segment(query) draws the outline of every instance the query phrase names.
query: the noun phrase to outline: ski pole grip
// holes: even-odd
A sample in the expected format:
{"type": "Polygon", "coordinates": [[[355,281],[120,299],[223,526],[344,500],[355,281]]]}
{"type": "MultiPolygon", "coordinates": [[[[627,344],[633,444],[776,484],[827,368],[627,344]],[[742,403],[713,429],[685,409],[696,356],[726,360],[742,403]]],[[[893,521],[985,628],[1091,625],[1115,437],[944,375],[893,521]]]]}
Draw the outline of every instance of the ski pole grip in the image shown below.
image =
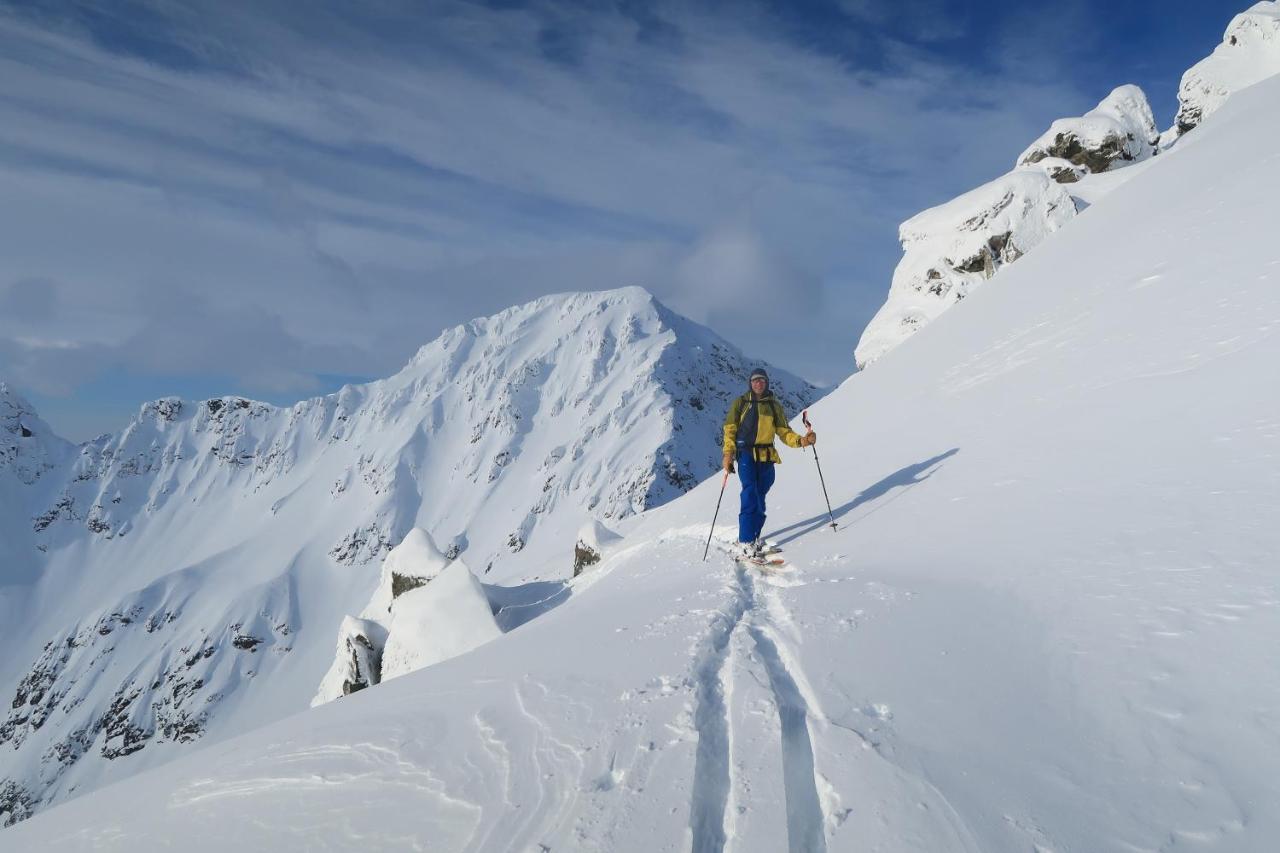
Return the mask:
{"type": "Polygon", "coordinates": [[[807,409],[802,410],[802,421],[807,430],[811,430],[812,426],[807,417],[807,409]]]}

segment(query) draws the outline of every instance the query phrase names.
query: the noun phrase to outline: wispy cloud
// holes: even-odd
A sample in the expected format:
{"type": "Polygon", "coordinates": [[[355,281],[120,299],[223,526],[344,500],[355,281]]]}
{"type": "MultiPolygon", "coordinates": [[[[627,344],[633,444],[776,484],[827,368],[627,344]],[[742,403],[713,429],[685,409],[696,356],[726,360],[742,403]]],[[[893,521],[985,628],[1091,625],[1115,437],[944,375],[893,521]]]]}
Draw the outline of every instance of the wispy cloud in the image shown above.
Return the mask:
{"type": "Polygon", "coordinates": [[[897,251],[893,234],[900,219],[997,174],[1058,109],[1081,98],[1065,80],[1006,78],[868,27],[888,6],[857,2],[844,11],[848,50],[821,49],[789,35],[768,7],[744,4],[725,10],[635,3],[493,7],[459,3],[405,4],[386,1],[355,6],[315,4],[129,4],[0,14],[0,228],[4,260],[0,291],[0,373],[43,391],[67,391],[109,366],[162,373],[187,370],[305,392],[319,373],[388,373],[443,326],[551,291],[645,284],[677,308],[728,322],[723,331],[754,352],[830,380],[849,370],[855,337],[883,294],[897,251]],[[808,328],[817,343],[799,360],[734,323],[771,290],[784,295],[770,309],[780,330],[808,328]],[[858,62],[859,46],[875,41],[875,63],[858,62]],[[75,342],[71,349],[30,345],[33,338],[75,342]]]}

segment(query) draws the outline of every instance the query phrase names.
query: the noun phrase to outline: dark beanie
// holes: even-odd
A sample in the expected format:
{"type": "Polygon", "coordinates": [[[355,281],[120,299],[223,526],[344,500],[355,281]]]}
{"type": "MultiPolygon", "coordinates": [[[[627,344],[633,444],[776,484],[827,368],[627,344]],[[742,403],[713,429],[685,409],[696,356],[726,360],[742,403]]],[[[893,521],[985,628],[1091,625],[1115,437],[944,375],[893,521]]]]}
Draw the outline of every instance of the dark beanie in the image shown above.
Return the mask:
{"type": "Polygon", "coordinates": [[[769,378],[765,370],[761,368],[757,368],[752,371],[749,377],[749,381],[750,381],[758,377],[763,378],[768,382],[769,378]]]}

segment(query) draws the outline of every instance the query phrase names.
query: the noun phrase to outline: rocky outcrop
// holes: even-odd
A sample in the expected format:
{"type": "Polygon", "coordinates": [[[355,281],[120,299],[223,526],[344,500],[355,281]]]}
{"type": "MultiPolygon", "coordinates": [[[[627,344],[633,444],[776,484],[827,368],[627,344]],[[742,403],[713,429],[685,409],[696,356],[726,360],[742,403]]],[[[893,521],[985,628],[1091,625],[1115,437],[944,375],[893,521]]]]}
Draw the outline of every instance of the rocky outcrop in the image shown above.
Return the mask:
{"type": "Polygon", "coordinates": [[[1065,161],[1065,164],[1049,162],[1045,169],[1055,180],[1065,183],[1078,181],[1082,176],[1081,172],[1098,174],[1127,163],[1146,159],[1157,154],[1160,134],[1146,96],[1138,86],[1126,85],[1115,89],[1092,110],[1081,117],[1059,119],[1020,155],[1017,162],[1019,166],[1033,165],[1045,161],[1065,161]]]}
{"type": "Polygon", "coordinates": [[[1081,117],[1058,120],[1019,156],[1014,171],[940,206],[921,213],[901,225],[899,235],[905,255],[895,270],[887,301],[865,329],[854,354],[859,370],[869,365],[964,298],[1008,264],[1013,263],[1069,221],[1085,206],[1073,197],[1076,186],[1093,176],[1156,156],[1160,138],[1148,101],[1140,88],[1128,85],[1116,88],[1092,110],[1081,117]]]}
{"type": "Polygon", "coordinates": [[[383,650],[380,677],[384,681],[454,658],[501,635],[489,601],[481,584],[462,559],[450,563],[428,584],[405,592],[393,602],[386,644],[383,650]]]}
{"type": "Polygon", "coordinates": [[[381,679],[381,653],[386,641],[386,630],[375,621],[346,616],[340,629],[337,649],[332,677],[340,695],[344,696],[378,684],[381,679]]]}
{"type": "Polygon", "coordinates": [[[1012,263],[1076,215],[1076,208],[1069,193],[1040,169],[1021,168],[943,205],[923,212],[902,225],[899,232],[905,255],[895,270],[888,300],[866,328],[855,353],[859,368],[867,366],[962,299],[1006,265],[1012,263]]]}
{"type": "Polygon", "coordinates": [[[458,655],[501,634],[483,587],[462,560],[442,554],[426,531],[415,527],[385,558],[378,588],[360,617],[345,617],[340,627],[335,658],[311,703],[317,705],[377,684],[385,680],[458,655]]]}
{"type": "Polygon", "coordinates": [[[1181,135],[1193,129],[1225,103],[1232,93],[1280,72],[1280,1],[1255,3],[1251,8],[1232,19],[1225,32],[1222,43],[1209,56],[1186,71],[1182,78],[1178,95],[1180,107],[1175,120],[1174,134],[1181,135]]]}
{"type": "Polygon", "coordinates": [[[855,352],[857,367],[864,368],[898,345],[1075,216],[1125,182],[1125,177],[1111,177],[1117,170],[1150,161],[1221,106],[1232,93],[1280,72],[1280,0],[1257,3],[1231,21],[1221,46],[1184,74],[1179,93],[1180,108],[1174,129],[1160,134],[1146,96],[1136,85],[1119,86],[1083,117],[1059,119],[1018,157],[1015,171],[951,202],[915,216],[900,228],[904,257],[895,270],[886,303],[866,327],[855,352]],[[1060,188],[1057,194],[1044,188],[1046,180],[1060,188]],[[1038,171],[1044,180],[1027,175],[1038,171]]]}

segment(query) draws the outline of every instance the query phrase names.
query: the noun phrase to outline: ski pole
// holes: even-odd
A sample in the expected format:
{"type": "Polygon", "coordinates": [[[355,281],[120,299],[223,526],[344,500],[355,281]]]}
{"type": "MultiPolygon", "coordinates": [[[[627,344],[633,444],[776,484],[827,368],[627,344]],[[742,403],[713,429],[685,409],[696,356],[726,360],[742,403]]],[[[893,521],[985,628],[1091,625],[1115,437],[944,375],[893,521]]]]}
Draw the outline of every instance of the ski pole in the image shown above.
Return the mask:
{"type": "MultiPolygon", "coordinates": [[[[832,511],[828,494],[825,485],[825,481],[823,477],[815,443],[812,447],[814,451],[815,464],[817,465],[820,481],[828,509],[830,521],[830,525],[834,531],[838,528],[832,511]]],[[[812,431],[812,427],[807,417],[807,409],[802,411],[802,421],[807,430],[812,431]]]]}
{"type": "Polygon", "coordinates": [[[718,518],[718,514],[726,487],[729,473],[726,469],[722,482],[722,486],[717,503],[716,508],[704,553],[703,561],[705,561],[709,552],[709,548],[714,531],[715,523],[718,518]]]}

